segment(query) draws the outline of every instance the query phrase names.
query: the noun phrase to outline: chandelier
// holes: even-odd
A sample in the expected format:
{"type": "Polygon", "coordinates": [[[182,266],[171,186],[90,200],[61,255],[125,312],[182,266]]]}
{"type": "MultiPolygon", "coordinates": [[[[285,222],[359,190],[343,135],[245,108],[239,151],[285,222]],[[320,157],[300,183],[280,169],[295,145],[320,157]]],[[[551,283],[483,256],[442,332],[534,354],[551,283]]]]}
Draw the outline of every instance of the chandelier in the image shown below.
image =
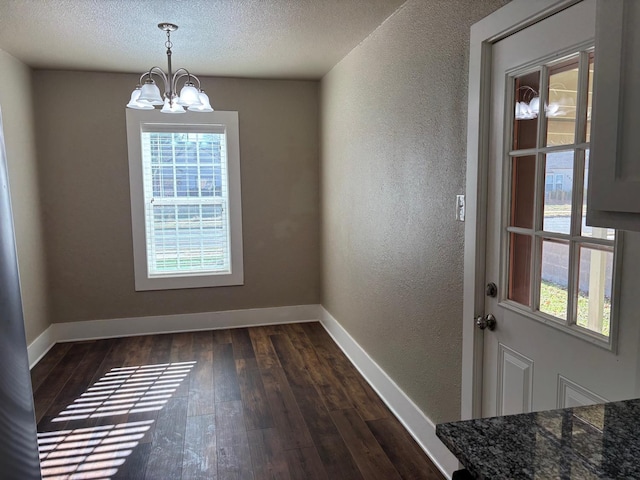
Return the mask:
{"type": "MultiPolygon", "coordinates": [[[[538,92],[530,86],[522,86],[517,90],[525,90],[522,101],[515,101],[515,120],[527,120],[537,118],[540,112],[540,98],[538,92]]],[[[557,101],[544,104],[545,116],[549,118],[564,116],[567,112],[561,108],[572,102],[564,97],[557,101]]],[[[565,90],[565,86],[561,84],[554,84],[549,87],[550,97],[552,91],[557,98],[558,94],[554,86],[560,87],[565,90]]],[[[589,116],[590,119],[590,111],[589,116]]]]}
{"type": "Polygon", "coordinates": [[[186,110],[198,112],[213,112],[208,96],[201,88],[199,79],[184,68],[180,68],[172,73],[171,49],[173,45],[170,39],[171,32],[176,31],[179,26],[169,23],[159,23],[158,28],[166,32],[167,38],[165,42],[168,68],[166,74],[160,67],[154,66],[149,71],[142,74],[138,84],[133,91],[129,102],[126,106],[133,109],[151,110],[158,106],[162,106],[161,113],[184,114],[186,110]],[[161,78],[164,89],[162,96],[153,76],[161,78]],[[182,80],[184,83],[178,96],[178,84],[182,80]]]}

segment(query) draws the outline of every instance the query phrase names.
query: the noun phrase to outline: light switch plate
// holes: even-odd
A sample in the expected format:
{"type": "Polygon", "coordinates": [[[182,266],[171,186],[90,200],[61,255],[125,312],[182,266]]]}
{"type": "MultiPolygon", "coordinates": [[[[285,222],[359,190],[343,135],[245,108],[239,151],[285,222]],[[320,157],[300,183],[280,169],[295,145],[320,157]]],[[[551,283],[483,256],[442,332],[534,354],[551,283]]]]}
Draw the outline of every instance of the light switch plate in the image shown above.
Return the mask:
{"type": "Polygon", "coordinates": [[[456,220],[463,222],[464,222],[465,218],[465,195],[457,195],[456,198],[456,220]]]}

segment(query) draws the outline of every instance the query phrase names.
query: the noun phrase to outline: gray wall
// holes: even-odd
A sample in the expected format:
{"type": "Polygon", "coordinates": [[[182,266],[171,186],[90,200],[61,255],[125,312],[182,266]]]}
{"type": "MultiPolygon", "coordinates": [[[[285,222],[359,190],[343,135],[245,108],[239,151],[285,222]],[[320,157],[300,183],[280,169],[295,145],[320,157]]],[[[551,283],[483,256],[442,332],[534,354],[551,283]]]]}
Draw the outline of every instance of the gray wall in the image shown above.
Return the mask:
{"type": "Polygon", "coordinates": [[[460,418],[463,253],[464,224],[454,221],[455,194],[464,193],[469,26],[507,2],[503,0],[482,1],[410,0],[324,77],[321,86],[321,182],[322,304],[435,423],[460,418]]]}
{"type": "Polygon", "coordinates": [[[9,179],[14,219],[19,271],[22,289],[22,302],[27,342],[31,342],[50,325],[48,308],[45,252],[41,220],[40,193],[38,187],[38,177],[33,116],[31,69],[10,55],[0,49],[0,105],[2,109],[9,179]]]}
{"type": "Polygon", "coordinates": [[[38,147],[53,322],[61,322],[160,315],[319,303],[319,240],[318,159],[319,82],[204,78],[203,84],[216,110],[237,110],[239,114],[243,215],[245,286],[142,292],[134,292],[125,109],[131,90],[138,81],[138,75],[77,72],[35,71],[33,79],[37,116],[38,147]]]}

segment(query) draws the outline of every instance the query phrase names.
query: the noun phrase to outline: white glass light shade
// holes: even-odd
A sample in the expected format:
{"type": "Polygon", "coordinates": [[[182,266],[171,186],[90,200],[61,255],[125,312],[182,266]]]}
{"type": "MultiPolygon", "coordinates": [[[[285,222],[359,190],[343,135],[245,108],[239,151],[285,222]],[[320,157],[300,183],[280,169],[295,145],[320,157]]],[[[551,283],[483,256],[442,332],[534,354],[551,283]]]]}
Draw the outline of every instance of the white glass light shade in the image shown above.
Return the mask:
{"type": "Polygon", "coordinates": [[[196,106],[201,104],[199,97],[199,93],[197,89],[192,82],[187,82],[183,87],[180,92],[179,104],[186,106],[196,106]]]}
{"type": "Polygon", "coordinates": [[[208,95],[204,91],[200,91],[199,95],[200,105],[195,105],[187,107],[189,111],[206,112],[213,112],[214,110],[211,105],[208,95]]]}
{"type": "Polygon", "coordinates": [[[533,97],[529,103],[529,108],[533,114],[538,115],[540,110],[540,98],[536,96],[537,97],[533,97]]]}
{"type": "Polygon", "coordinates": [[[150,79],[150,80],[145,81],[144,85],[142,85],[140,95],[137,102],[145,101],[153,105],[163,105],[164,103],[159,90],[154,81],[150,79]]]}
{"type": "Polygon", "coordinates": [[[533,111],[530,105],[523,101],[524,102],[516,102],[515,111],[515,120],[525,120],[537,118],[537,112],[533,111]]]}
{"type": "Polygon", "coordinates": [[[129,103],[125,106],[128,108],[145,110],[154,109],[153,105],[152,105],[147,102],[140,102],[138,99],[140,95],[140,91],[142,90],[138,87],[133,90],[129,103]]]}
{"type": "Polygon", "coordinates": [[[560,104],[555,102],[550,103],[550,104],[545,106],[545,112],[547,117],[554,117],[559,116],[564,114],[565,113],[560,110],[560,104]]]}
{"type": "Polygon", "coordinates": [[[174,99],[173,104],[171,104],[168,98],[166,99],[165,99],[163,108],[161,110],[162,113],[166,113],[177,114],[184,113],[186,112],[184,108],[180,105],[178,105],[175,98],[174,99]]]}

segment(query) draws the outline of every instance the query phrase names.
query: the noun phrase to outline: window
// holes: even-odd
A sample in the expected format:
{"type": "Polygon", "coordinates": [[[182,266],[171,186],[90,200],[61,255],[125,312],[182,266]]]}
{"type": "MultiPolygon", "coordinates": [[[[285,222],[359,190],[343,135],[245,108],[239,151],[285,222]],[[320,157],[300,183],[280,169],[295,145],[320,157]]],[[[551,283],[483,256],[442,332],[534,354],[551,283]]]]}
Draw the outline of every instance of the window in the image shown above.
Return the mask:
{"type": "Polygon", "coordinates": [[[163,114],[158,111],[127,110],[127,126],[136,290],[191,288],[243,284],[243,272],[238,120],[237,112],[220,112],[174,115],[163,114]]]}
{"type": "Polygon", "coordinates": [[[513,126],[512,147],[506,156],[508,176],[505,180],[510,197],[505,218],[508,222],[503,231],[503,262],[508,288],[505,306],[518,309],[536,319],[611,349],[615,318],[614,298],[617,233],[611,229],[592,228],[585,223],[590,143],[590,115],[592,96],[593,48],[586,48],[547,63],[541,63],[510,75],[509,80],[513,88],[513,126]]]}

